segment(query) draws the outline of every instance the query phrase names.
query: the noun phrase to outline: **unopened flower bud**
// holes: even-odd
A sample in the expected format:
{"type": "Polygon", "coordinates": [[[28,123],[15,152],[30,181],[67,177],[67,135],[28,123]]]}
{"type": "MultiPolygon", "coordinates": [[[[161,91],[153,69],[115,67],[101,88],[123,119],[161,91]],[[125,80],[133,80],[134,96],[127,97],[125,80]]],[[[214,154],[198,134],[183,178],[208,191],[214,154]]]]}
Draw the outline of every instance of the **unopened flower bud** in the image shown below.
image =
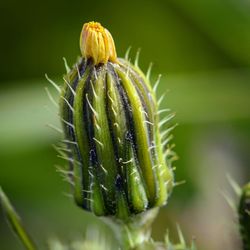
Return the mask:
{"type": "MultiPolygon", "coordinates": [[[[114,216],[122,219],[134,214],[138,214],[151,208],[165,205],[173,184],[173,178],[170,163],[166,162],[159,121],[157,104],[155,94],[148,80],[138,67],[131,64],[125,59],[116,58],[116,54],[114,42],[110,33],[98,23],[91,22],[84,25],[81,35],[80,43],[82,58],[65,77],[65,85],[61,95],[60,111],[65,137],[64,141],[68,147],[68,156],[70,165],[71,181],[73,183],[75,200],[79,206],[99,216],[114,216]]],[[[163,136],[168,134],[168,130],[163,136]]]]}

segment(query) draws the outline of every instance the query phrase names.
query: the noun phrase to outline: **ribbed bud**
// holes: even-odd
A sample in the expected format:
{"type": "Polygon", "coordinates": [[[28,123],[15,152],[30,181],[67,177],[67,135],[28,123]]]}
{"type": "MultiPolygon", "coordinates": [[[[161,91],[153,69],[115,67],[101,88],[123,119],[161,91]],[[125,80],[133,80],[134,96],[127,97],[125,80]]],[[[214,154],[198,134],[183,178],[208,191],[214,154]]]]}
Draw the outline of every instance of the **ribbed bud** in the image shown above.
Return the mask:
{"type": "Polygon", "coordinates": [[[160,206],[165,204],[172,188],[173,178],[171,169],[166,164],[160,132],[155,94],[152,89],[149,82],[139,68],[122,59],[108,60],[99,64],[93,56],[86,56],[81,59],[65,78],[65,85],[61,95],[60,111],[65,137],[64,142],[68,145],[71,179],[73,184],[75,200],[79,206],[99,216],[106,216],[110,215],[120,218],[126,218],[130,215],[140,213],[150,208],[160,206]]]}

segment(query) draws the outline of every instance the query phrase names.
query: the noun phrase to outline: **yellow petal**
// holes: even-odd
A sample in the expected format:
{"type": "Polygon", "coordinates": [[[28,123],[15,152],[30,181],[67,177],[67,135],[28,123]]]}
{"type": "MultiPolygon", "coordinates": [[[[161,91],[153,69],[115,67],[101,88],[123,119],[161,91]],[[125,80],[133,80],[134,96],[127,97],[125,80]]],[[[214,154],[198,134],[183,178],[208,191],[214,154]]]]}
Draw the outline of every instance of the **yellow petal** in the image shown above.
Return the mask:
{"type": "Polygon", "coordinates": [[[80,37],[80,46],[81,52],[83,57],[89,59],[90,57],[93,61],[95,65],[102,63],[104,64],[108,62],[108,61],[115,62],[116,62],[117,58],[115,46],[112,36],[108,30],[103,27],[100,23],[96,22],[90,22],[85,24],[84,23],[80,37]]]}

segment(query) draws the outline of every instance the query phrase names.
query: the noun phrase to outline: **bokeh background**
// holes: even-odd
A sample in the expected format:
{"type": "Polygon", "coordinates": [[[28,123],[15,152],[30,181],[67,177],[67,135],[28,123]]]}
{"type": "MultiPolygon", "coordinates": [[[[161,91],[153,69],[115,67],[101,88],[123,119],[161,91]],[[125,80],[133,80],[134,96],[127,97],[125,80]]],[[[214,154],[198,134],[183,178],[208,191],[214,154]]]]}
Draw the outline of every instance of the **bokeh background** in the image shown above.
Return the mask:
{"type": "MultiPolygon", "coordinates": [[[[55,165],[66,164],[57,158],[51,145],[59,141],[60,135],[46,127],[46,123],[59,126],[58,117],[44,90],[47,85],[53,94],[56,94],[44,77],[45,73],[60,84],[65,71],[62,57],[66,57],[69,64],[73,65],[80,53],[78,44],[80,31],[83,23],[94,20],[100,22],[108,28],[115,39],[118,55],[122,57],[131,45],[131,58],[135,57],[137,49],[141,47],[140,66],[145,72],[150,62],[154,62],[152,82],[156,80],[157,74],[161,73],[163,77],[157,93],[168,92],[162,106],[170,108],[177,113],[175,120],[179,125],[174,132],[175,137],[173,141],[179,160],[175,162],[177,182],[185,179],[186,183],[175,188],[167,206],[161,209],[161,213],[154,225],[153,237],[158,240],[163,239],[166,229],[170,229],[171,240],[176,241],[176,223],[180,224],[188,243],[195,237],[198,248],[203,250],[240,249],[235,216],[221,193],[225,193],[236,199],[227,180],[228,173],[241,185],[248,181],[250,176],[250,2],[246,0],[169,0],[151,1],[147,0],[129,1],[70,1],[60,0],[27,1],[9,0],[0,2],[0,48],[1,54],[0,77],[0,184],[6,192],[21,215],[33,237],[46,249],[46,238],[56,237],[66,242],[83,237],[87,227],[97,227],[110,241],[115,242],[114,238],[107,227],[95,217],[77,208],[67,195],[69,188],[56,171],[55,165]]],[[[0,250],[23,249],[9,229],[0,212],[0,250]]]]}

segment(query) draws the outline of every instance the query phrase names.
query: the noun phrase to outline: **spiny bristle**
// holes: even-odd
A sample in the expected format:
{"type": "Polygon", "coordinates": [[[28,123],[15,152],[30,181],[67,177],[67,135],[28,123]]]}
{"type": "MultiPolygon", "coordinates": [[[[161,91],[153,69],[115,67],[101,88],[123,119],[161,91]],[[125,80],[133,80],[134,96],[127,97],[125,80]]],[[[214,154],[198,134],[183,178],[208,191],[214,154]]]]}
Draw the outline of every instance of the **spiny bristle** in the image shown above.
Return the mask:
{"type": "Polygon", "coordinates": [[[156,82],[153,87],[153,92],[156,93],[158,87],[162,76],[163,75],[159,74],[156,82]]]}
{"type": "Polygon", "coordinates": [[[125,60],[129,61],[129,55],[132,47],[130,45],[126,51],[124,59],[125,57],[125,60]]]}
{"type": "Polygon", "coordinates": [[[149,65],[146,75],[146,78],[149,82],[150,78],[153,65],[152,61],[149,65]]]}
{"type": "Polygon", "coordinates": [[[57,109],[59,106],[57,102],[55,100],[47,87],[45,87],[45,90],[47,94],[49,99],[57,109]]]}
{"type": "Polygon", "coordinates": [[[54,88],[59,92],[57,93],[61,93],[61,89],[54,81],[49,78],[47,74],[45,74],[46,79],[50,82],[48,83],[51,83],[54,88]]]}
{"type": "Polygon", "coordinates": [[[64,64],[65,68],[67,74],[71,71],[69,66],[68,65],[67,61],[65,57],[63,57],[64,64]]]}
{"type": "Polygon", "coordinates": [[[59,128],[56,126],[52,124],[47,124],[47,128],[48,127],[61,134],[63,134],[63,131],[59,128]]]}
{"type": "Polygon", "coordinates": [[[75,92],[69,83],[65,78],[65,76],[63,79],[65,83],[66,83],[70,90],[73,95],[75,96],[77,94],[75,92]]]}
{"type": "Polygon", "coordinates": [[[137,67],[139,67],[138,63],[139,65],[139,60],[141,49],[139,48],[136,53],[136,55],[134,65],[137,67]]]}

